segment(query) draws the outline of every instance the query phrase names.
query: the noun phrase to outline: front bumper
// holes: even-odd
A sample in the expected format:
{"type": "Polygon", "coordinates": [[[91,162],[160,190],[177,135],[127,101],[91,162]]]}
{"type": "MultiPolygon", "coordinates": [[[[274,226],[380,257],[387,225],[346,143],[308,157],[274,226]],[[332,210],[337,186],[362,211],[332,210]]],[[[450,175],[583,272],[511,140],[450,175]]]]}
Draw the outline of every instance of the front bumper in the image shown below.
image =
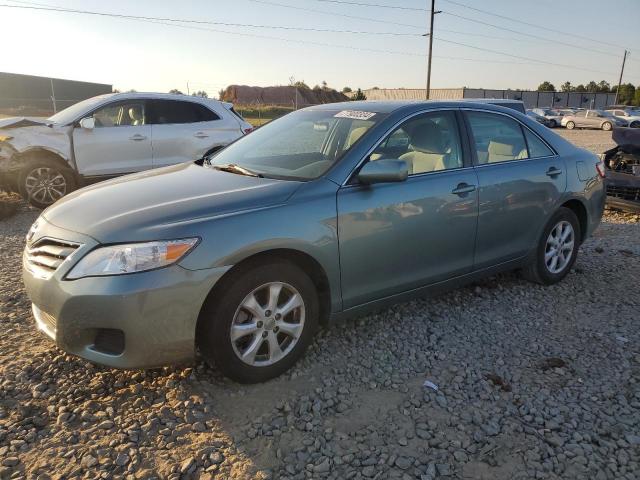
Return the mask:
{"type": "Polygon", "coordinates": [[[35,273],[24,255],[23,260],[23,277],[26,290],[32,302],[37,327],[55,342],[58,347],[67,352],[97,363],[119,368],[146,368],[193,361],[195,355],[195,336],[197,319],[202,305],[212,287],[226,271],[228,267],[191,271],[176,265],[157,270],[126,275],[103,277],[91,277],[70,281],[63,277],[78,259],[97,244],[94,240],[73,232],[63,231],[47,224],[47,237],[61,238],[82,244],[51,276],[47,277],[35,273]]]}

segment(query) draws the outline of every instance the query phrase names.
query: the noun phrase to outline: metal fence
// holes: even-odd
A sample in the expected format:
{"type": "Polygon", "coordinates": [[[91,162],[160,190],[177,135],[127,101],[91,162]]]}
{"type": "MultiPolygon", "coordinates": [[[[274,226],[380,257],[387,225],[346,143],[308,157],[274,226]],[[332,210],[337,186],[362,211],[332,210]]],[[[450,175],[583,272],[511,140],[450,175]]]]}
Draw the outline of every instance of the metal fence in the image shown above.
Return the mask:
{"type": "MultiPolygon", "coordinates": [[[[615,93],[567,92],[545,92],[517,90],[474,89],[463,87],[465,88],[441,89],[431,89],[429,98],[438,100],[472,98],[494,98],[522,100],[527,108],[546,107],[560,108],[565,107],[602,108],[615,103],[615,93]]],[[[369,89],[364,91],[368,100],[424,100],[426,96],[426,89],[369,89]]]]}
{"type": "Polygon", "coordinates": [[[98,95],[112,92],[112,85],[68,80],[0,72],[0,112],[18,115],[48,115],[54,113],[85,99],[98,95]]]}

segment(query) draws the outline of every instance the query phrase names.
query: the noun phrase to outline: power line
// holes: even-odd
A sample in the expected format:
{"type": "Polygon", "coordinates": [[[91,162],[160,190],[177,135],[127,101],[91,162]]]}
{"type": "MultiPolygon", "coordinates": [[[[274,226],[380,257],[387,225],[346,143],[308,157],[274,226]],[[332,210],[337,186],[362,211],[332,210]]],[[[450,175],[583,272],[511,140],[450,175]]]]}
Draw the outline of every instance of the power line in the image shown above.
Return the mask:
{"type": "MultiPolygon", "coordinates": [[[[209,28],[178,23],[174,19],[166,20],[156,17],[148,17],[119,14],[105,14],[101,12],[56,8],[50,5],[21,1],[20,3],[26,3],[43,6],[42,10],[64,13],[85,14],[103,14],[108,17],[131,20],[182,28],[249,37],[276,40],[291,43],[305,44],[324,47],[337,48],[405,56],[424,56],[424,54],[411,52],[376,49],[346,45],[335,44],[305,40],[301,40],[265,35],[209,28]]],[[[433,56],[440,59],[492,63],[519,64],[526,65],[547,64],[559,67],[576,69],[606,74],[610,73],[580,67],[550,62],[493,50],[444,39],[437,38],[441,41],[473,49],[529,61],[536,63],[516,62],[505,62],[494,60],[447,56],[443,57],[433,56]]],[[[0,5],[0,7],[18,7],[15,5],[0,5]]],[[[252,0],[261,3],[268,3],[262,0],[252,0]]],[[[20,0],[9,0],[16,2],[20,0]]]]}
{"type": "MultiPolygon", "coordinates": [[[[442,0],[442,1],[475,11],[518,23],[552,32],[566,35],[567,33],[563,31],[528,22],[518,19],[487,11],[462,3],[452,0],[442,0]]],[[[625,48],[623,45],[605,42],[599,39],[598,40],[585,36],[577,35],[572,30],[571,35],[574,37],[601,44],[605,44],[616,47],[625,48]]]]}
{"type": "Polygon", "coordinates": [[[517,34],[533,38],[550,43],[563,45],[585,51],[590,51],[601,55],[612,56],[612,53],[594,49],[553,39],[545,38],[545,37],[516,30],[475,19],[445,11],[443,13],[450,16],[475,23],[487,26],[517,34]]]}
{"type": "Polygon", "coordinates": [[[350,5],[357,6],[364,6],[382,8],[403,10],[414,11],[426,11],[426,8],[411,7],[407,7],[394,5],[390,5],[371,3],[350,1],[336,0],[317,0],[315,1],[329,3],[350,5]]]}
{"type": "Polygon", "coordinates": [[[73,9],[62,7],[45,6],[42,4],[38,4],[42,6],[22,5],[14,5],[0,4],[0,7],[22,9],[50,11],[100,16],[141,20],[174,22],[185,23],[216,25],[238,27],[290,30],[299,31],[306,31],[332,33],[341,33],[371,35],[413,36],[420,37],[424,34],[416,33],[382,32],[349,30],[327,29],[273,25],[251,24],[212,21],[204,20],[184,19],[165,17],[155,17],[113,13],[92,11],[73,9]]]}
{"type": "Polygon", "coordinates": [[[513,58],[521,59],[536,62],[542,64],[546,64],[559,67],[565,67],[580,70],[588,71],[597,73],[601,73],[606,75],[610,75],[610,72],[606,72],[602,71],[565,64],[561,64],[533,58],[508,53],[471,45],[466,44],[458,42],[437,37],[433,37],[437,40],[456,45],[487,52],[507,56],[513,58]]]}
{"type": "Polygon", "coordinates": [[[424,27],[419,25],[409,24],[376,19],[374,18],[351,15],[308,8],[266,0],[248,0],[257,3],[275,6],[320,14],[343,17],[353,19],[363,20],[392,25],[423,29],[424,27]]]}
{"type": "MultiPolygon", "coordinates": [[[[564,45],[568,47],[589,51],[603,55],[612,56],[612,53],[573,44],[559,40],[549,39],[538,35],[527,33],[475,19],[445,11],[443,13],[454,17],[488,26],[532,38],[549,43],[564,45]]],[[[275,2],[268,0],[249,0],[254,2],[322,14],[372,21],[395,24],[396,25],[420,28],[416,25],[412,25],[401,23],[384,21],[375,19],[313,9],[275,2]]],[[[375,7],[382,7],[397,8],[394,6],[362,2],[352,2],[345,0],[315,0],[324,2],[350,4],[375,7]]],[[[538,27],[536,24],[527,24],[530,26],[538,27]]],[[[466,6],[455,2],[450,2],[462,6],[466,6]]],[[[482,11],[482,13],[486,13],[492,15],[490,12],[482,11]]],[[[416,10],[425,11],[425,8],[416,10]]],[[[558,31],[564,35],[567,33],[558,31]]],[[[451,33],[461,33],[452,31],[451,33]]],[[[502,18],[504,16],[496,15],[502,18]]],[[[538,28],[547,28],[540,26],[538,28]]],[[[512,39],[503,39],[507,41],[512,39]]],[[[472,7],[467,7],[476,10],[472,7]]]]}

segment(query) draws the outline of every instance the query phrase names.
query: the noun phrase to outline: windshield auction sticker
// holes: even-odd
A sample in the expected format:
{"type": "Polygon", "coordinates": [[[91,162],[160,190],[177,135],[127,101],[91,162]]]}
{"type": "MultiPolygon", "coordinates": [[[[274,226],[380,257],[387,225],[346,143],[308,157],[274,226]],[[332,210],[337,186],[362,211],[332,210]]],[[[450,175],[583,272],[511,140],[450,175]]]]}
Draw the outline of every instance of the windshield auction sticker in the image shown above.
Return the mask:
{"type": "Polygon", "coordinates": [[[375,112],[358,111],[352,110],[344,110],[334,115],[334,117],[339,118],[346,118],[360,120],[365,120],[369,119],[375,115],[375,112]]]}

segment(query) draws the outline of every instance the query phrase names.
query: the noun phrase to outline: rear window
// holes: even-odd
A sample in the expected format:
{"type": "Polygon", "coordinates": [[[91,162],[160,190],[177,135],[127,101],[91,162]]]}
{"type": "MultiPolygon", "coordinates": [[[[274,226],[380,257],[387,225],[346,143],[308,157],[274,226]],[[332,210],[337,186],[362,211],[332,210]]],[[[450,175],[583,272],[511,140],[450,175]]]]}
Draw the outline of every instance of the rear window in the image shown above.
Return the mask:
{"type": "Polygon", "coordinates": [[[227,109],[239,119],[244,122],[246,120],[233,108],[235,107],[231,107],[231,108],[227,109]]]}
{"type": "Polygon", "coordinates": [[[182,124],[212,121],[221,119],[218,115],[203,105],[192,102],[173,100],[151,100],[149,110],[150,123],[155,124],[182,124]]]}

